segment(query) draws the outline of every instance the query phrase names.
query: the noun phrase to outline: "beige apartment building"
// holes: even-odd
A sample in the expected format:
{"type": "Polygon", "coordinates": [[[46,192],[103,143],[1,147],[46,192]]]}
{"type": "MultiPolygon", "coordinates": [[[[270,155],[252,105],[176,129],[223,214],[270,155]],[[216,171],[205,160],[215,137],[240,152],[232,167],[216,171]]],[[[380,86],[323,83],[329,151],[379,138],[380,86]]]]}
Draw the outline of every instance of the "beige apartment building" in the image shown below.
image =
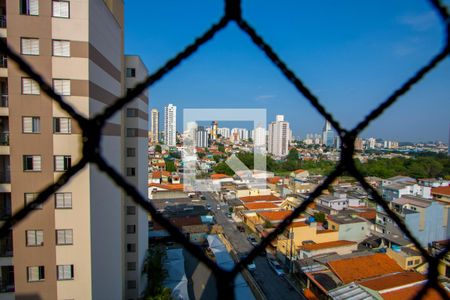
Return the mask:
{"type": "MultiPolygon", "coordinates": [[[[88,165],[41,207],[37,207],[31,215],[12,229],[10,236],[0,241],[0,299],[136,299],[144,288],[141,276],[142,263],[147,245],[147,225],[144,219],[145,214],[132,203],[113,182],[93,165],[88,165]]],[[[123,43],[124,9],[122,0],[80,0],[62,1],[40,0],[0,0],[0,38],[4,39],[82,115],[92,117],[109,105],[139,78],[143,78],[147,72],[137,57],[125,57],[123,43]]],[[[25,203],[33,200],[36,194],[79,160],[81,147],[81,133],[75,122],[40,90],[39,86],[5,57],[0,56],[0,218],[5,218],[22,208],[25,203]]],[[[102,143],[102,154],[115,169],[123,171],[127,179],[146,193],[144,169],[147,165],[147,125],[148,96],[142,95],[109,120],[103,132],[102,143]]]]}

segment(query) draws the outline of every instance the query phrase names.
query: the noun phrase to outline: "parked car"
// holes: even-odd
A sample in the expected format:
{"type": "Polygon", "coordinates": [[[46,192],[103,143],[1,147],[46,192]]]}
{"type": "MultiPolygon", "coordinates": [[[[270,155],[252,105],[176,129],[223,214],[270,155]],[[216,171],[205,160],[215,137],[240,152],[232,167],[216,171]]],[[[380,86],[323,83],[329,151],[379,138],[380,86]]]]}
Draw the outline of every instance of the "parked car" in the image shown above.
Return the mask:
{"type": "Polygon", "coordinates": [[[250,235],[251,236],[247,236],[249,237],[247,238],[250,243],[254,246],[258,245],[258,242],[255,237],[254,237],[250,235]]]}
{"type": "Polygon", "coordinates": [[[212,208],[210,204],[206,204],[206,209],[211,210],[212,208]]]}
{"type": "MultiPolygon", "coordinates": [[[[251,272],[253,273],[256,269],[256,265],[253,260],[251,262],[247,264],[246,268],[251,272]]],[[[240,256],[241,260],[245,258],[246,256],[246,254],[244,254],[240,256]]]]}
{"type": "Polygon", "coordinates": [[[278,276],[282,276],[284,275],[284,271],[280,264],[276,260],[272,259],[268,259],[269,264],[272,269],[278,276]]]}
{"type": "Polygon", "coordinates": [[[232,214],[228,212],[226,215],[228,218],[232,218],[232,214]]]}
{"type": "Polygon", "coordinates": [[[217,210],[219,210],[221,209],[220,205],[217,205],[216,209],[217,207],[217,210]]]}
{"type": "Polygon", "coordinates": [[[203,195],[201,195],[200,198],[202,200],[206,200],[206,197],[203,195]]]}

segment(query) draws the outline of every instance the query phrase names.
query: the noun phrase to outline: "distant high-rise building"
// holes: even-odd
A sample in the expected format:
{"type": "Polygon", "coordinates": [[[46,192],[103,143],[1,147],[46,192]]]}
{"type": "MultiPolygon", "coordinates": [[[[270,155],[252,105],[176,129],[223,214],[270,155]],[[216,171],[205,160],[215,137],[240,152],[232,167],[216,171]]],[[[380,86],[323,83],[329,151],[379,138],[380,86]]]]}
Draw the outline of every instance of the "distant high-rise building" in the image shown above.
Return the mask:
{"type": "Polygon", "coordinates": [[[172,104],[170,104],[164,108],[164,144],[168,146],[176,146],[176,111],[177,107],[172,104]]]}
{"type": "Polygon", "coordinates": [[[266,144],[267,132],[265,128],[261,127],[257,127],[251,132],[253,133],[252,136],[253,142],[255,149],[258,149],[265,152],[266,148],[266,144]]]}
{"type": "Polygon", "coordinates": [[[360,138],[358,136],[355,140],[354,147],[356,151],[362,151],[363,149],[363,140],[360,138]]]}
{"type": "Polygon", "coordinates": [[[322,144],[328,147],[334,147],[335,143],[335,135],[336,137],[334,130],[333,130],[331,125],[327,119],[325,122],[325,124],[322,133],[322,144]]]}
{"type": "Polygon", "coordinates": [[[248,140],[249,138],[249,131],[247,129],[243,128],[240,128],[238,129],[239,137],[242,140],[248,140]]]}
{"type": "Polygon", "coordinates": [[[374,149],[376,144],[376,139],[374,138],[369,138],[368,140],[367,138],[366,148],[369,149],[374,149]]]}
{"type": "Polygon", "coordinates": [[[213,121],[211,127],[211,138],[212,140],[216,140],[217,139],[218,129],[218,123],[217,121],[213,121]]]}
{"type": "Polygon", "coordinates": [[[226,139],[230,138],[230,130],[231,129],[223,127],[225,128],[218,128],[218,135],[222,135],[221,136],[226,139]]]}
{"type": "Polygon", "coordinates": [[[284,115],[276,115],[276,121],[269,124],[268,148],[268,152],[273,155],[277,157],[282,157],[288,155],[289,137],[289,132],[290,130],[288,122],[284,121],[284,115]]]}
{"type": "Polygon", "coordinates": [[[208,146],[208,137],[209,135],[205,128],[206,127],[200,126],[195,130],[195,143],[196,147],[205,148],[209,147],[208,146]]]}
{"type": "Polygon", "coordinates": [[[231,133],[230,138],[231,142],[232,142],[236,143],[239,142],[240,138],[239,132],[239,128],[233,128],[232,130],[231,128],[231,133]]]}
{"type": "Polygon", "coordinates": [[[150,128],[151,136],[151,141],[153,144],[157,144],[159,141],[159,111],[155,108],[154,107],[151,111],[151,130],[150,128]]]}

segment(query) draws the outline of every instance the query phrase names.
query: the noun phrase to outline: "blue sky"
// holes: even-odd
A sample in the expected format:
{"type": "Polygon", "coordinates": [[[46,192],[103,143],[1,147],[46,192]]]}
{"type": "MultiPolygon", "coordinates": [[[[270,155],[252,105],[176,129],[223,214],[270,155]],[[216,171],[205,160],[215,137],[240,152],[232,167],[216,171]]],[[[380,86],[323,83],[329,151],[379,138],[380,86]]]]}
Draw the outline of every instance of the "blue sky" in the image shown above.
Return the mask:
{"type": "MultiPolygon", "coordinates": [[[[411,0],[383,1],[263,1],[243,0],[243,15],[248,21],[345,127],[354,126],[365,115],[439,51],[443,44],[443,30],[438,18],[427,1],[411,0]]],[[[180,129],[183,108],[267,108],[267,122],[273,121],[276,114],[284,114],[286,120],[290,122],[295,136],[303,136],[307,133],[322,131],[323,119],[281,74],[263,54],[236,25],[231,24],[180,66],[150,89],[150,106],[161,110],[168,102],[177,105],[180,129]]],[[[223,14],[223,1],[204,0],[150,1],[139,0],[125,2],[125,53],[140,55],[152,73],[210,27],[223,14]]],[[[450,58],[444,62],[365,131],[363,137],[373,136],[403,141],[448,140],[450,120],[450,58]]]]}

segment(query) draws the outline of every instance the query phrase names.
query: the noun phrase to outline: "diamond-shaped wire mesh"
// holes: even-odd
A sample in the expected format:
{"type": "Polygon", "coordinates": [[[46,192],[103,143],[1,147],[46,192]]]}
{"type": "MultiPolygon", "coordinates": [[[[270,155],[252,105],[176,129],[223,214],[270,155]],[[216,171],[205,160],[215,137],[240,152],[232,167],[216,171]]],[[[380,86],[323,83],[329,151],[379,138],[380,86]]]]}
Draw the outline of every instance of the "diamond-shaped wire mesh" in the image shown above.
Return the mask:
{"type": "Polygon", "coordinates": [[[450,244],[439,254],[432,256],[424,249],[398,216],[390,209],[387,203],[373,187],[365,181],[364,177],[357,169],[353,160],[355,138],[363,130],[440,63],[450,54],[450,19],[447,7],[442,4],[440,0],[429,0],[435,11],[439,16],[445,29],[444,47],[426,64],[407,80],[353,129],[345,130],[321,104],[318,99],[288,67],[274,51],[242,17],[240,0],[225,0],[225,12],[219,21],[162,67],[132,89],[123,97],[119,98],[101,113],[90,119],[85,118],[79,114],[57,94],[45,80],[13,50],[1,39],[0,48],[25,73],[38,83],[42,91],[54,101],[76,121],[81,129],[83,138],[82,158],[66,172],[62,174],[56,182],[49,185],[39,193],[36,199],[7,219],[0,229],[0,238],[5,237],[10,228],[28,216],[36,205],[44,203],[70,179],[89,163],[96,165],[137,204],[151,214],[152,218],[169,232],[175,240],[210,269],[216,278],[219,299],[234,299],[233,282],[236,275],[282,232],[339,176],[346,171],[358,180],[362,186],[395,222],[405,235],[417,248],[428,264],[428,281],[414,299],[422,299],[431,287],[435,289],[443,299],[449,299],[447,292],[438,282],[438,263],[450,251],[450,244]],[[231,270],[223,270],[207,257],[199,247],[191,243],[179,230],[160,214],[148,200],[132,185],[127,182],[118,171],[111,167],[101,155],[101,132],[107,120],[156,82],[169,73],[181,63],[214,37],[214,35],[226,27],[231,22],[235,22],[238,26],[267,57],[323,117],[330,122],[341,138],[341,159],[338,165],[310,195],[310,196],[285,219],[242,260],[231,270]]]}

